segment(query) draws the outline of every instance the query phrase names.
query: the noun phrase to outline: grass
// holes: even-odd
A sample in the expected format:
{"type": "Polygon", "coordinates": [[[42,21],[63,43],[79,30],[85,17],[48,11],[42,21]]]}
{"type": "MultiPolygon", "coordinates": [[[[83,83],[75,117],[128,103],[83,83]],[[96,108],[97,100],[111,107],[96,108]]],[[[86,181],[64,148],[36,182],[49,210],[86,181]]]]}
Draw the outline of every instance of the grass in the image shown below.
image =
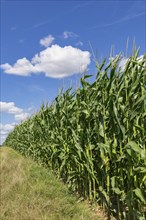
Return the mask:
{"type": "Polygon", "coordinates": [[[105,219],[103,218],[97,218],[97,214],[90,209],[89,205],[85,202],[80,202],[75,196],[71,195],[64,184],[55,178],[51,171],[49,171],[43,167],[42,167],[31,160],[22,156],[14,150],[3,146],[0,150],[1,157],[0,158],[0,178],[1,198],[1,202],[0,219],[3,220],[67,220],[71,219],[76,220],[88,220],[105,219]]]}

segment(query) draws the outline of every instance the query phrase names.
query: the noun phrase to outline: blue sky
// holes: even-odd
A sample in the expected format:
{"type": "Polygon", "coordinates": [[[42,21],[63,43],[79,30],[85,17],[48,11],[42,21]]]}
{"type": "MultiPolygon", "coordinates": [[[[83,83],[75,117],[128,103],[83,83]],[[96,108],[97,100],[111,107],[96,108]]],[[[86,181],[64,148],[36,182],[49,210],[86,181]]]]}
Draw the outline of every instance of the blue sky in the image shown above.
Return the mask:
{"type": "Polygon", "coordinates": [[[130,54],[134,38],[138,47],[140,47],[140,56],[146,52],[146,45],[145,41],[146,35],[145,31],[146,9],[145,1],[107,1],[40,1],[28,1],[1,0],[1,66],[0,70],[1,84],[1,143],[16,124],[20,122],[38,110],[43,101],[50,103],[57,95],[62,86],[66,88],[72,85],[76,87],[81,76],[86,68],[90,74],[95,75],[96,72],[90,45],[91,44],[95,54],[99,60],[109,56],[112,44],[114,47],[114,54],[116,55],[121,51],[125,52],[127,38],[129,38],[129,54],[130,54]]]}

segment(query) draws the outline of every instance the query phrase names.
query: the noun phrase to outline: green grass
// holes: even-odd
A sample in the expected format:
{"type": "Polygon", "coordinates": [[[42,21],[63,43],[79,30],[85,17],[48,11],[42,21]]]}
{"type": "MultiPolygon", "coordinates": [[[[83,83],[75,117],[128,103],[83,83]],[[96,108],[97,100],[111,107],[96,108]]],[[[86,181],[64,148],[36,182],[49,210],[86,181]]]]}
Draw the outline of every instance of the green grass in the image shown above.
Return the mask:
{"type": "Polygon", "coordinates": [[[71,219],[76,220],[82,220],[86,219],[88,220],[97,219],[95,212],[91,211],[88,204],[84,202],[79,202],[75,196],[71,195],[64,184],[55,178],[51,172],[37,164],[31,160],[24,157],[15,151],[11,149],[3,146],[0,150],[1,155],[0,160],[0,177],[1,199],[1,204],[0,219],[3,220],[67,220],[71,219]]]}

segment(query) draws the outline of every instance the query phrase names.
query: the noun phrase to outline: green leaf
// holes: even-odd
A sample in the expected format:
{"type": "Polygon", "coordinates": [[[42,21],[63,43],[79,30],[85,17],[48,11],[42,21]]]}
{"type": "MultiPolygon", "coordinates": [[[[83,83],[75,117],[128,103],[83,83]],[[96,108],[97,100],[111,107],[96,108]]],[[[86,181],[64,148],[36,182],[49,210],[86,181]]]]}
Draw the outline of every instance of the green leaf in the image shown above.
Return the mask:
{"type": "Polygon", "coordinates": [[[137,167],[133,169],[135,170],[133,171],[137,171],[141,173],[146,173],[146,167],[137,167]]]}
{"type": "Polygon", "coordinates": [[[134,142],[135,141],[130,141],[127,145],[127,147],[130,147],[130,149],[140,154],[142,153],[142,149],[138,146],[139,145],[134,142]]]}
{"type": "Polygon", "coordinates": [[[84,79],[92,77],[92,75],[86,75],[85,74],[84,79]]]}
{"type": "Polygon", "coordinates": [[[113,187],[113,191],[117,194],[119,195],[123,192],[119,190],[121,189],[115,187],[114,189],[113,187]]]}
{"type": "Polygon", "coordinates": [[[83,110],[81,111],[87,115],[89,115],[89,112],[87,110],[83,110]]]}
{"type": "Polygon", "coordinates": [[[115,186],[115,182],[116,176],[113,176],[111,179],[111,185],[113,189],[115,186]]]}
{"type": "Polygon", "coordinates": [[[137,188],[134,190],[134,191],[136,195],[142,202],[146,204],[146,201],[142,193],[141,189],[137,188]]]}
{"type": "Polygon", "coordinates": [[[116,107],[114,103],[114,107],[113,110],[114,108],[114,113],[119,126],[123,134],[124,137],[125,135],[125,129],[123,125],[121,124],[118,116],[118,112],[116,107]]]}
{"type": "Polygon", "coordinates": [[[102,186],[99,186],[99,190],[103,195],[107,202],[109,203],[110,200],[108,195],[105,190],[104,190],[102,186]]]}
{"type": "Polygon", "coordinates": [[[100,121],[99,128],[99,133],[101,137],[104,137],[104,130],[103,125],[100,121]]]}

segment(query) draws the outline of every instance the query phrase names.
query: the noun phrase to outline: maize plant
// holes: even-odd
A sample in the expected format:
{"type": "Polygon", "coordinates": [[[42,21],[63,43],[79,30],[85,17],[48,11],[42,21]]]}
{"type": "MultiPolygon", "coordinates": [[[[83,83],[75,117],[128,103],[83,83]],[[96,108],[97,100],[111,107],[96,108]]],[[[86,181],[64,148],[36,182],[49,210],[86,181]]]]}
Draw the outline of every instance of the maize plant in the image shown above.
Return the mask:
{"type": "Polygon", "coordinates": [[[123,71],[119,66],[121,54],[107,64],[106,59],[100,64],[96,61],[97,72],[95,81],[90,84],[88,79],[92,76],[85,74],[81,79],[81,87],[74,91],[70,88],[64,92],[61,91],[51,105],[43,104],[38,113],[37,113],[26,121],[15,127],[13,131],[9,134],[4,144],[17,150],[26,156],[30,156],[34,159],[53,170],[57,176],[67,183],[72,190],[79,193],[79,195],[92,201],[97,202],[108,211],[110,220],[111,212],[117,219],[121,220],[125,219],[130,220],[144,220],[146,207],[145,197],[146,193],[145,189],[146,177],[146,154],[145,150],[146,144],[146,70],[145,65],[146,61],[144,56],[142,60],[137,59],[139,51],[135,51],[128,60],[123,71]]]}

